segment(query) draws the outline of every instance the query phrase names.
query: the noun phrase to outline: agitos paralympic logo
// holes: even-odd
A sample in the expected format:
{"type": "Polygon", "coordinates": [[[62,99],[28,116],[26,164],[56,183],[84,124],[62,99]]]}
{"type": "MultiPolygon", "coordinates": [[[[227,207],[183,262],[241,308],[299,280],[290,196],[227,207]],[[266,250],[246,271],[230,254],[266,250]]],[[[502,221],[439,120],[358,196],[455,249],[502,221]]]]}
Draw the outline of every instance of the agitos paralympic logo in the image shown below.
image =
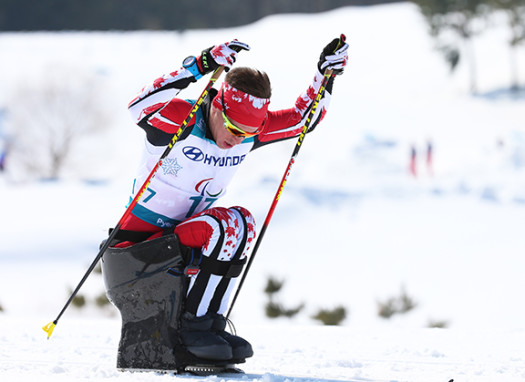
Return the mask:
{"type": "Polygon", "coordinates": [[[209,193],[206,189],[210,183],[213,179],[214,178],[207,178],[209,179],[204,179],[199,182],[195,187],[195,190],[201,194],[199,195],[205,196],[205,194],[209,196],[214,198],[219,196],[223,191],[222,189],[217,193],[213,194],[209,193]]]}
{"type": "Polygon", "coordinates": [[[246,155],[236,156],[217,157],[212,155],[204,154],[199,148],[191,146],[185,146],[182,151],[187,158],[193,161],[200,162],[202,161],[204,164],[221,167],[236,166],[240,164],[244,159],[246,155]]]}

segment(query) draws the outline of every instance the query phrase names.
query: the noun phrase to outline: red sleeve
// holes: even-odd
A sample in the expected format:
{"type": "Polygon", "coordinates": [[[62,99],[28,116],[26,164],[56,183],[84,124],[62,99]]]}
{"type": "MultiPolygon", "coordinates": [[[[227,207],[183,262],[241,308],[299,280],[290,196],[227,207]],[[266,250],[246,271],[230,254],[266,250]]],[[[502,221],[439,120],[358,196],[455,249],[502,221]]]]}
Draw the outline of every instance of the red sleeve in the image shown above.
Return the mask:
{"type": "Polygon", "coordinates": [[[263,131],[258,136],[258,140],[262,143],[268,143],[274,141],[290,138],[297,136],[301,133],[303,126],[299,123],[303,116],[298,112],[296,108],[290,108],[277,111],[269,111],[267,121],[266,119],[263,131]]]}
{"type": "MultiPolygon", "coordinates": [[[[293,108],[280,110],[274,112],[270,111],[263,131],[255,138],[255,142],[252,150],[256,149],[267,144],[299,136],[303,130],[305,123],[309,117],[310,111],[324,78],[323,74],[318,71],[316,71],[312,84],[298,97],[293,108]]],[[[326,85],[325,91],[309,124],[307,133],[313,131],[318,123],[322,120],[326,112],[330,100],[331,82],[326,85]]]]}
{"type": "MultiPolygon", "coordinates": [[[[181,127],[182,123],[191,110],[193,105],[181,99],[176,98],[168,102],[165,106],[161,108],[148,118],[147,123],[150,126],[169,134],[174,134],[181,127]]],[[[191,124],[195,118],[195,115],[192,120],[189,124],[191,124]]]]}

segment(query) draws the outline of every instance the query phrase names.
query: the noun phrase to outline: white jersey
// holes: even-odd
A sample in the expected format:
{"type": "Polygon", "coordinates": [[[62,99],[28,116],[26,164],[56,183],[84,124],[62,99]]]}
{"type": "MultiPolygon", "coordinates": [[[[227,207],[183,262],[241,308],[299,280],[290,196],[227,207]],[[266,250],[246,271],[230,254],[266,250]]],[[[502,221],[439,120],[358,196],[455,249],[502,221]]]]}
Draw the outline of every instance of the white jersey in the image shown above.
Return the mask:
{"type": "MultiPolygon", "coordinates": [[[[202,111],[198,111],[195,125],[187,127],[192,132],[176,143],[167,157],[163,159],[162,164],[153,178],[145,193],[133,211],[135,216],[149,223],[163,228],[175,225],[201,211],[211,207],[216,200],[225,195],[227,187],[239,167],[253,146],[253,139],[246,139],[240,144],[226,150],[218,147],[213,140],[206,138],[206,125],[202,115],[202,111]]],[[[165,146],[155,146],[146,140],[144,152],[138,175],[135,181],[132,198],[147,178],[166,148],[165,146]]]]}
{"type": "MultiPolygon", "coordinates": [[[[217,91],[213,88],[177,141],[151,181],[147,189],[132,212],[133,217],[162,229],[172,227],[195,214],[211,207],[217,199],[225,195],[229,183],[249,152],[266,144],[298,136],[302,131],[308,112],[322,80],[323,76],[317,73],[311,86],[297,100],[294,107],[274,112],[270,111],[263,132],[257,136],[244,139],[240,144],[228,149],[220,149],[215,142],[207,125],[210,104],[217,91]]],[[[176,98],[177,94],[195,80],[188,70],[182,69],[156,80],[142,91],[128,106],[136,123],[146,131],[146,136],[143,157],[133,188],[130,201],[140,189],[195,102],[176,98]]],[[[326,92],[318,107],[309,131],[313,129],[324,115],[330,98],[331,80],[326,92]]]]}

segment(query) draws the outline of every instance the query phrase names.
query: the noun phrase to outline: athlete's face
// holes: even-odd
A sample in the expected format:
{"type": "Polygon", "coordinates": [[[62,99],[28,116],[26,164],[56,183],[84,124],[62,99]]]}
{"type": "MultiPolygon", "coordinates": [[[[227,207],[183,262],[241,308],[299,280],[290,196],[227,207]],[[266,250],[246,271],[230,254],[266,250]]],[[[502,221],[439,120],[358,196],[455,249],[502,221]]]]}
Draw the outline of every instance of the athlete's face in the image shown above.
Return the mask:
{"type": "MultiPolygon", "coordinates": [[[[232,130],[231,126],[229,127],[222,114],[222,111],[212,105],[210,112],[210,119],[209,117],[210,128],[214,139],[219,148],[224,149],[229,149],[239,144],[244,140],[245,136],[239,136],[231,132],[232,130]]],[[[234,125],[239,130],[248,133],[256,133],[258,128],[241,124],[229,119],[229,123],[234,125]]],[[[235,129],[233,129],[234,133],[235,129]]]]}

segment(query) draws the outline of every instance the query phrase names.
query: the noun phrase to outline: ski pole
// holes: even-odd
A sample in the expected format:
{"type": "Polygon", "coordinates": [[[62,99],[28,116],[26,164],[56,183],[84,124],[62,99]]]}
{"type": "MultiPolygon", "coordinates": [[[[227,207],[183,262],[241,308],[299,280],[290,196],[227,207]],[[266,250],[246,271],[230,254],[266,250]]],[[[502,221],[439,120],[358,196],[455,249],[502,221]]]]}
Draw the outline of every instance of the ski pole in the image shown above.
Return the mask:
{"type": "MultiPolygon", "coordinates": [[[[283,190],[300,149],[315,113],[320,100],[323,97],[327,83],[330,78],[333,74],[333,70],[329,69],[324,71],[324,75],[323,80],[315,98],[311,109],[306,120],[300,135],[295,146],[288,164],[278,188],[266,217],[251,255],[246,265],[246,268],[242,276],[227,313],[226,318],[230,316],[231,312],[246,278],[262,240],[272,217],[283,190]]],[[[338,45],[334,50],[335,51],[339,48],[341,44],[345,42],[346,38],[344,34],[341,34],[338,45]]]]}
{"type": "Polygon", "coordinates": [[[49,339],[60,318],[68,307],[103,255],[108,248],[123,224],[130,214],[133,209],[139,201],[157,172],[162,165],[164,160],[169,154],[175,144],[199,108],[213,86],[224,70],[224,66],[220,66],[215,71],[201,94],[178,130],[173,136],[167,147],[132,201],[126,209],[123,215],[102,246],[94,260],[77,286],[54,321],[50,322],[42,328],[48,335],[49,339]]]}

